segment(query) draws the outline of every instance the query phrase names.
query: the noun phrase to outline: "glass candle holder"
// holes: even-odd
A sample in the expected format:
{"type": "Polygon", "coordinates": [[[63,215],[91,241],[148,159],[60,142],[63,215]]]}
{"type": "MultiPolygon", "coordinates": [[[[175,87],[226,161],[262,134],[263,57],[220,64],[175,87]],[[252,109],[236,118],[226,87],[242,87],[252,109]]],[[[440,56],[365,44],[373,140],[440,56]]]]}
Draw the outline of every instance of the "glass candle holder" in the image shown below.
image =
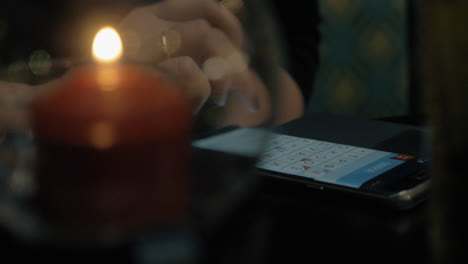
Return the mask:
{"type": "MultiPolygon", "coordinates": [[[[277,108],[277,79],[281,53],[276,46],[273,21],[262,1],[247,1],[236,15],[244,35],[241,51],[220,61],[218,57],[209,57],[197,66],[212,86],[216,83],[220,68],[234,69],[238,75],[246,71],[257,81],[253,83],[240,82],[236,88],[226,83],[226,104],[210,98],[195,107],[181,72],[173,72],[164,62],[186,56],[166,45],[183,32],[173,28],[164,31],[155,46],[161,48],[166,57],[159,61],[148,61],[143,57],[125,56],[125,46],[129,51],[144,39],[135,31],[129,31],[127,27],[117,27],[124,36],[124,55],[118,63],[98,63],[86,57],[52,59],[44,53],[34,61],[13,63],[2,68],[0,87],[0,223],[16,238],[33,247],[45,245],[86,248],[117,248],[131,244],[139,250],[131,251],[140,258],[149,251],[155,252],[169,245],[184,253],[170,255],[176,260],[179,256],[193,261],[203,243],[203,233],[221,227],[225,218],[256,191],[259,178],[255,171],[255,165],[267,143],[270,128],[274,125],[277,108]],[[268,96],[265,102],[270,106],[260,122],[234,122],[237,108],[229,108],[229,100],[243,103],[242,85],[252,85],[254,92],[260,86],[268,96]],[[243,126],[254,127],[258,133],[233,144],[233,150],[212,151],[197,147],[195,143],[243,126]]],[[[256,112],[254,100],[243,105],[244,111],[256,112]]],[[[151,256],[157,259],[166,255],[162,253],[151,256]]]]}

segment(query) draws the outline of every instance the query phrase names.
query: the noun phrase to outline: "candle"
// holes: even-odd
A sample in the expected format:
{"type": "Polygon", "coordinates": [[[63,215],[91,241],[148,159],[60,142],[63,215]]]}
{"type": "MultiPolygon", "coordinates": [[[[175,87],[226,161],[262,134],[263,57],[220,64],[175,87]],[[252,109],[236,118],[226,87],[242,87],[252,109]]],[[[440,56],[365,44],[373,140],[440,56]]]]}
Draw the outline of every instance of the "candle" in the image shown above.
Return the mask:
{"type": "Polygon", "coordinates": [[[162,75],[136,64],[113,62],[121,53],[121,42],[116,32],[107,28],[97,34],[93,47],[94,54],[99,63],[76,67],[59,80],[51,82],[48,88],[33,101],[31,115],[32,125],[38,148],[37,177],[39,185],[38,200],[40,212],[45,220],[55,226],[77,230],[82,234],[99,236],[107,232],[139,232],[151,227],[169,225],[186,217],[190,207],[191,194],[190,173],[190,148],[192,115],[189,103],[177,87],[162,75]],[[100,48],[104,42],[104,51],[100,48]]]}

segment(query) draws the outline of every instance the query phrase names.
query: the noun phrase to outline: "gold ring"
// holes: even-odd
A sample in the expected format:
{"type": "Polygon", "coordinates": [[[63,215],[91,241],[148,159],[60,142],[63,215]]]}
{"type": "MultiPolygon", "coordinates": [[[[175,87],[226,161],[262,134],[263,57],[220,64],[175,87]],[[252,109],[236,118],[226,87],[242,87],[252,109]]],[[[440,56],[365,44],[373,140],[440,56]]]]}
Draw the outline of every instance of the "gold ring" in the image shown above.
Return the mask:
{"type": "Polygon", "coordinates": [[[181,39],[180,35],[177,31],[171,30],[166,30],[161,33],[160,40],[161,50],[167,59],[168,58],[175,54],[179,49],[181,44],[181,39]]]}

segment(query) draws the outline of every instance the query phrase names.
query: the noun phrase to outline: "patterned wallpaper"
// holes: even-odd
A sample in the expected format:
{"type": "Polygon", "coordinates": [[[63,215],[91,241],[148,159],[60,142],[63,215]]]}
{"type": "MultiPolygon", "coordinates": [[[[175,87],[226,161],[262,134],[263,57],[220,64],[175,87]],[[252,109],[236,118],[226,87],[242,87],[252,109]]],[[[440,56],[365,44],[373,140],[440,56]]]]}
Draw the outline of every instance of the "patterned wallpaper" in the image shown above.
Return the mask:
{"type": "Polygon", "coordinates": [[[407,114],[408,92],[408,73],[406,25],[407,15],[406,0],[319,0],[319,11],[323,21],[320,26],[321,40],[319,48],[320,63],[316,77],[314,92],[307,110],[313,112],[327,112],[359,116],[369,118],[407,114]]]}

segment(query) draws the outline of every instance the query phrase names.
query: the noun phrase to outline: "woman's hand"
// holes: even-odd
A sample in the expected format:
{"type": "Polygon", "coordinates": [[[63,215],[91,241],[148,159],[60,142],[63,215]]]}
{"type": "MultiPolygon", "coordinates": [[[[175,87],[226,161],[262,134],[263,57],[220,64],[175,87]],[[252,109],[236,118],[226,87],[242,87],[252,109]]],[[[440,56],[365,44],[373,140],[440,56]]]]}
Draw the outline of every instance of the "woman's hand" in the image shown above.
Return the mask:
{"type": "MultiPolygon", "coordinates": [[[[270,95],[266,86],[253,70],[248,67],[248,59],[243,52],[242,45],[245,37],[239,20],[228,10],[214,0],[167,0],[162,2],[134,9],[121,21],[119,28],[123,37],[125,56],[130,59],[147,62],[157,65],[180,81],[185,92],[191,99],[194,104],[194,112],[198,111],[208,100],[219,106],[220,125],[232,124],[243,125],[255,125],[265,121],[271,116],[271,104],[270,95]]],[[[286,119],[298,117],[302,112],[302,107],[299,112],[286,119]]]]}

